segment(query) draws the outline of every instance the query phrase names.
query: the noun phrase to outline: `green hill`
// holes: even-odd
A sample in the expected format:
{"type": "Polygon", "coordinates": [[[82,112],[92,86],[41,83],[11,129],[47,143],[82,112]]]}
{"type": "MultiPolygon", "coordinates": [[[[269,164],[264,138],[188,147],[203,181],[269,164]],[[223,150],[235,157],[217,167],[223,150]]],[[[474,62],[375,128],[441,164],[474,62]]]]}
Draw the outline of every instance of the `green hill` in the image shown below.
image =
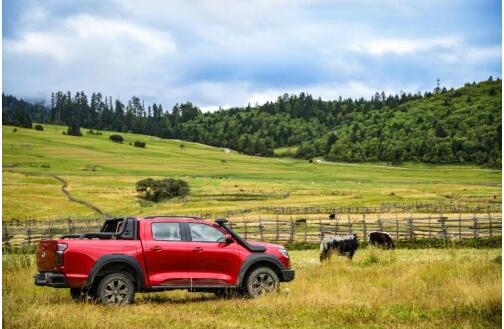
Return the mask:
{"type": "Polygon", "coordinates": [[[409,163],[394,168],[383,164],[351,164],[316,162],[283,158],[267,158],[242,155],[225,149],[194,143],[134,134],[121,134],[126,141],[120,145],[109,140],[110,132],[104,131],[102,135],[92,135],[83,130],[84,137],[64,136],[65,126],[44,125],[44,131],[20,128],[15,131],[12,126],[3,126],[3,219],[95,215],[94,211],[81,204],[69,201],[61,190],[61,182],[54,175],[68,182],[67,190],[72,196],[89,202],[109,214],[221,214],[225,211],[263,206],[278,207],[298,207],[315,206],[330,207],[353,206],[375,206],[385,202],[447,201],[454,202],[467,202],[476,198],[501,198],[501,171],[477,168],[473,166],[450,165],[438,166],[409,163]],[[148,177],[173,177],[185,179],[190,184],[191,192],[187,198],[168,201],[156,204],[138,199],[135,190],[135,182],[148,177]],[[147,143],[145,150],[128,144],[140,139],[147,143]]]}
{"type": "Polygon", "coordinates": [[[35,121],[50,123],[63,123],[71,127],[68,133],[79,132],[79,127],[137,133],[166,138],[173,138],[233,149],[249,155],[272,156],[285,154],[274,150],[289,148],[296,151],[286,154],[307,159],[319,156],[331,161],[358,162],[384,161],[394,163],[413,161],[428,163],[471,163],[496,168],[501,168],[502,110],[502,81],[490,79],[479,83],[467,84],[461,88],[448,90],[444,88],[425,93],[392,95],[377,93],[370,100],[360,99],[343,99],[323,101],[304,93],[298,95],[283,95],[275,101],[259,106],[227,109],[209,113],[202,113],[199,108],[190,103],[177,104],[169,111],[164,111],[160,104],[145,105],[138,97],[132,97],[126,105],[100,93],[93,93],[89,99],[83,91],[75,94],[59,92],[52,95],[50,108],[46,109],[20,101],[11,96],[3,96],[3,123],[26,127],[31,126],[30,116],[35,121]]]}

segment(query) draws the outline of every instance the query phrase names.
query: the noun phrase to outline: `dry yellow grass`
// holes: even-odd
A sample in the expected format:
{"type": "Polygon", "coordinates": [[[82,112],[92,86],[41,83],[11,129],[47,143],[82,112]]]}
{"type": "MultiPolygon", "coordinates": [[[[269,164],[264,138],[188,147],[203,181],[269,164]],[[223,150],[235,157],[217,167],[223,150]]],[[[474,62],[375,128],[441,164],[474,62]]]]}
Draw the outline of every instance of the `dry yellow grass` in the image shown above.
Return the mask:
{"type": "Polygon", "coordinates": [[[397,250],[392,252],[371,249],[359,250],[352,262],[336,256],[329,264],[319,265],[317,251],[292,251],[291,256],[298,276],[292,283],[283,284],[278,294],[254,300],[240,299],[223,300],[214,298],[212,294],[191,294],[183,292],[170,292],[155,294],[139,294],[134,305],[121,308],[71,302],[68,291],[33,286],[31,276],[35,270],[33,264],[21,264],[19,256],[3,255],[3,328],[291,328],[501,328],[501,265],[493,260],[501,254],[501,250],[480,250],[470,249],[448,250],[397,250]]]}

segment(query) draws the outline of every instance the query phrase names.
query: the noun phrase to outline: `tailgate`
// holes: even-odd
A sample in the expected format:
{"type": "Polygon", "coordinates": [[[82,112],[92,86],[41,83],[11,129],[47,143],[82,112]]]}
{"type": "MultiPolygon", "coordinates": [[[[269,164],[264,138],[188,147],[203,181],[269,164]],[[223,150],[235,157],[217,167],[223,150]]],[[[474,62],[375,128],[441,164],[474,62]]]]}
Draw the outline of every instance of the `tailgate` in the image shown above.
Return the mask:
{"type": "Polygon", "coordinates": [[[39,272],[44,272],[57,271],[59,270],[57,254],[56,253],[58,241],[56,240],[43,240],[39,242],[36,252],[36,258],[37,268],[39,272]]]}

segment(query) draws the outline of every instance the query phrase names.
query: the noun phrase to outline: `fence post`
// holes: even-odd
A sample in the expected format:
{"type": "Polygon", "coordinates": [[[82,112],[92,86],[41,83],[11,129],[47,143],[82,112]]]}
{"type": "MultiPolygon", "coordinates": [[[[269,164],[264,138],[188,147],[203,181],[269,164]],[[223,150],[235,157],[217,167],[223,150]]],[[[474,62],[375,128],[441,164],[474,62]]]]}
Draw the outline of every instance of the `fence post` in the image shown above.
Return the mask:
{"type": "Polygon", "coordinates": [[[447,232],[447,225],[446,221],[447,217],[444,217],[441,213],[440,217],[440,221],[442,226],[443,242],[445,244],[446,244],[447,232]]]}
{"type": "Polygon", "coordinates": [[[260,217],[259,222],[259,229],[260,237],[261,241],[264,241],[263,233],[263,229],[262,220],[260,217]]]}
{"type": "Polygon", "coordinates": [[[411,215],[410,216],[408,219],[408,223],[409,235],[410,239],[413,239],[414,237],[414,228],[413,219],[411,215]]]}
{"type": "Polygon", "coordinates": [[[474,213],[473,218],[473,237],[475,240],[478,236],[478,219],[474,213]]]}
{"type": "Polygon", "coordinates": [[[295,229],[295,224],[293,223],[293,219],[291,215],[290,217],[290,228],[291,226],[290,234],[289,243],[292,243],[294,241],[295,229]]]}
{"type": "Polygon", "coordinates": [[[68,230],[69,234],[72,234],[73,233],[72,230],[73,232],[72,227],[72,222],[71,218],[68,218],[67,220],[68,226],[68,230]]]}
{"type": "Polygon", "coordinates": [[[28,244],[30,247],[31,243],[31,229],[29,225],[27,228],[27,234],[28,244]]]}
{"type": "Polygon", "coordinates": [[[366,240],[367,238],[367,227],[365,217],[362,222],[363,222],[363,240],[366,240]]]}
{"type": "Polygon", "coordinates": [[[383,232],[384,228],[383,230],[383,224],[380,217],[379,219],[378,217],[377,221],[378,223],[378,228],[380,232],[383,232]]]}
{"type": "Polygon", "coordinates": [[[320,218],[319,219],[319,240],[320,242],[323,238],[322,222],[320,218]]]}
{"type": "Polygon", "coordinates": [[[397,212],[396,214],[396,239],[399,239],[399,221],[397,216],[397,212]]]}
{"type": "Polygon", "coordinates": [[[352,224],[349,214],[348,216],[348,228],[349,234],[352,234],[352,224]]]}
{"type": "Polygon", "coordinates": [[[431,216],[429,216],[428,219],[429,235],[429,242],[430,242],[432,237],[431,235],[432,231],[431,226],[431,216]]]}
{"type": "Polygon", "coordinates": [[[275,242],[278,242],[279,238],[279,226],[278,215],[276,218],[276,235],[275,242]]]}
{"type": "Polygon", "coordinates": [[[462,222],[461,213],[459,213],[458,227],[459,239],[460,240],[462,240],[462,222]]]}
{"type": "Polygon", "coordinates": [[[493,237],[492,222],[492,218],[490,213],[488,213],[489,219],[489,237],[491,238],[493,237]]]}
{"type": "Polygon", "coordinates": [[[308,226],[307,228],[308,222],[308,220],[306,220],[304,224],[305,224],[304,227],[304,242],[307,242],[307,234],[308,226]]]}

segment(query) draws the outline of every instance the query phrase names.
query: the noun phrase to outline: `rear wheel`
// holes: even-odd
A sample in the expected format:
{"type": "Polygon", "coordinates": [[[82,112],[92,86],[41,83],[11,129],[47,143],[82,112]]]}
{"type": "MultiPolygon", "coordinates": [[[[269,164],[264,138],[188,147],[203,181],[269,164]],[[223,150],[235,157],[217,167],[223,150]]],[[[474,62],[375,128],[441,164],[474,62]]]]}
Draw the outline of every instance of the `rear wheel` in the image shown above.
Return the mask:
{"type": "Polygon", "coordinates": [[[130,276],[126,274],[122,273],[113,273],[104,277],[100,282],[97,289],[97,296],[100,302],[104,304],[119,305],[124,305],[132,303],[134,298],[135,290],[135,286],[130,276]]]}
{"type": "Polygon", "coordinates": [[[251,298],[255,298],[265,294],[272,293],[277,291],[279,286],[279,279],[277,274],[271,268],[267,267],[260,267],[255,269],[248,275],[245,283],[245,287],[248,294],[251,298]]]}

